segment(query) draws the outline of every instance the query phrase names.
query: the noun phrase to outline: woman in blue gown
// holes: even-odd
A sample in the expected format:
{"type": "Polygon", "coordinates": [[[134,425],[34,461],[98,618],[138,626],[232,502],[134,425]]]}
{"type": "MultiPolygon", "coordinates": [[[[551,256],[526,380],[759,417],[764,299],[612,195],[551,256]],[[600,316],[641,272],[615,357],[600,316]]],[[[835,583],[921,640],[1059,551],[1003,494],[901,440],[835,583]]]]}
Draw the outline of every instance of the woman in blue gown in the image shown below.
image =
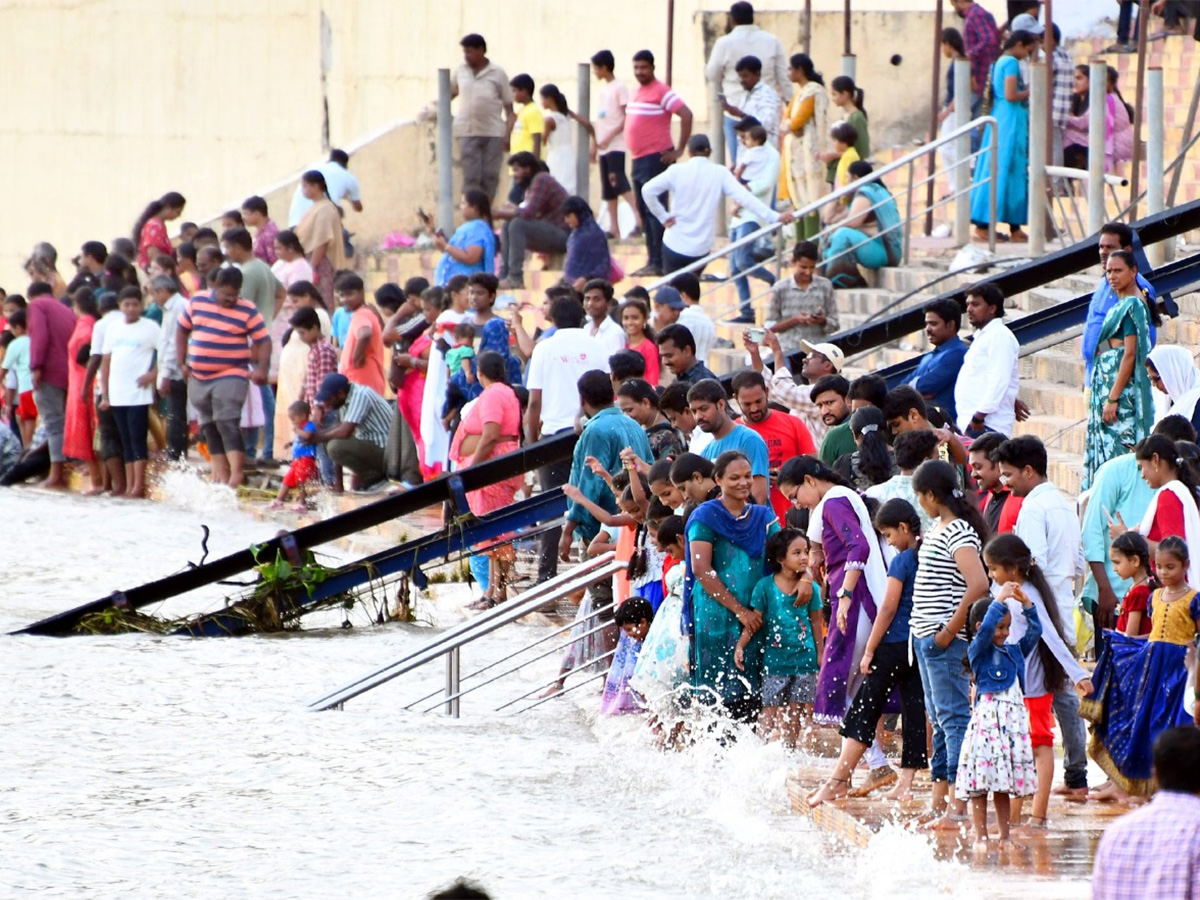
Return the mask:
{"type": "MultiPolygon", "coordinates": [[[[1019,31],[1012,34],[1004,46],[1004,51],[994,65],[989,78],[989,88],[992,97],[991,116],[996,119],[997,155],[996,222],[1009,224],[1011,234],[1000,239],[1026,243],[1029,237],[1020,229],[1028,220],[1029,89],[1022,79],[1019,61],[1027,58],[1039,42],[1038,37],[1028,32],[1019,31]]],[[[990,150],[993,126],[989,124],[984,131],[980,155],[976,158],[971,196],[971,220],[975,227],[975,240],[987,241],[990,216],[989,202],[990,150]]]]}
{"type": "Polygon", "coordinates": [[[435,270],[435,285],[445,286],[453,276],[461,274],[469,276],[478,272],[493,273],[496,248],[496,236],[492,227],[490,204],[488,197],[483,191],[471,189],[464,193],[460,208],[464,220],[449,239],[439,232],[434,234],[434,246],[443,252],[435,270]]]}

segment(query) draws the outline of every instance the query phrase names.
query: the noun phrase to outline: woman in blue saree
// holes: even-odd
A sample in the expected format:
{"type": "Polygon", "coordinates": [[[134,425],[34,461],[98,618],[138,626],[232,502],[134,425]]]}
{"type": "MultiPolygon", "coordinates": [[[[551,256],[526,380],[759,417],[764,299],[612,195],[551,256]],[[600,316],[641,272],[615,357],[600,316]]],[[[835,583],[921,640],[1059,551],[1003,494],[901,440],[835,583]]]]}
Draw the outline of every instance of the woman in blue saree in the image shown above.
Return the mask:
{"type": "MultiPolygon", "coordinates": [[[[507,321],[494,313],[493,309],[497,296],[499,280],[492,273],[475,273],[470,277],[468,285],[469,303],[475,314],[473,322],[476,329],[478,341],[477,352],[481,354],[486,351],[498,352],[505,360],[508,385],[520,385],[523,379],[520,361],[510,351],[510,335],[507,321]]],[[[465,394],[467,399],[474,399],[482,390],[476,378],[475,384],[469,386],[465,394]]]]}
{"type": "Polygon", "coordinates": [[[1152,302],[1143,295],[1137,284],[1137,266],[1133,254],[1127,251],[1114,251],[1106,264],[1106,277],[1119,299],[1103,321],[1097,345],[1090,386],[1084,471],[1082,487],[1087,490],[1100,466],[1107,461],[1128,451],[1150,434],[1155,414],[1146,362],[1151,347],[1150,324],[1160,325],[1160,318],[1152,302]]]}
{"type": "Polygon", "coordinates": [[[733,719],[752,721],[759,712],[763,653],[762,637],[757,633],[744,652],[744,670],[734,664],[735,649],[744,628],[761,631],[762,614],[749,607],[754,586],[765,574],[765,538],[779,527],[771,507],[749,503],[752,480],[749,459],[739,451],[728,451],[717,457],[713,473],[722,495],[698,506],[687,521],[687,566],[684,593],[684,631],[691,636],[691,678],[696,697],[703,704],[720,704],[733,719]]]}
{"type": "MultiPolygon", "coordinates": [[[[1017,31],[1005,43],[1002,54],[992,68],[987,89],[992,97],[991,116],[996,119],[997,155],[996,221],[1009,224],[1010,234],[1002,239],[1021,243],[1029,240],[1021,228],[1028,220],[1028,161],[1029,139],[1028,88],[1021,77],[1019,61],[1027,58],[1039,44],[1039,38],[1029,32],[1017,31]]],[[[990,150],[993,126],[989,124],[984,130],[980,154],[976,159],[971,197],[971,219],[975,227],[975,240],[987,241],[991,215],[989,206],[990,150]]]]}
{"type": "Polygon", "coordinates": [[[444,287],[453,276],[461,274],[468,276],[478,272],[493,273],[496,248],[496,238],[492,224],[489,197],[481,190],[469,190],[464,193],[460,207],[464,220],[449,239],[439,232],[434,233],[434,246],[443,253],[435,268],[435,285],[444,287]]]}
{"type": "Polygon", "coordinates": [[[849,288],[865,285],[858,266],[870,269],[899,265],[902,255],[903,240],[900,215],[895,199],[881,181],[871,178],[873,167],[868,161],[861,160],[851,164],[848,171],[858,184],[857,190],[841,222],[841,226],[828,237],[823,254],[825,275],[836,288],[849,288]]]}

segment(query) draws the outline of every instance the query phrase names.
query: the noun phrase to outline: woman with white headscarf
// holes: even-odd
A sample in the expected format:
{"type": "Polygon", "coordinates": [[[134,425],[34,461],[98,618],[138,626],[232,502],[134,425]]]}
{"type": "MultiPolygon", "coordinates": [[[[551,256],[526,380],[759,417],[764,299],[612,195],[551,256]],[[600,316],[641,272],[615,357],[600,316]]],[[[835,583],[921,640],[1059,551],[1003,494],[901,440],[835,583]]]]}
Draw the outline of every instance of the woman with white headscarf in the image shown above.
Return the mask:
{"type": "Polygon", "coordinates": [[[1166,397],[1166,403],[1156,397],[1157,421],[1169,415],[1180,415],[1187,419],[1200,431],[1200,371],[1197,367],[1191,351],[1178,345],[1160,345],[1149,353],[1146,364],[1152,386],[1166,397]]]}

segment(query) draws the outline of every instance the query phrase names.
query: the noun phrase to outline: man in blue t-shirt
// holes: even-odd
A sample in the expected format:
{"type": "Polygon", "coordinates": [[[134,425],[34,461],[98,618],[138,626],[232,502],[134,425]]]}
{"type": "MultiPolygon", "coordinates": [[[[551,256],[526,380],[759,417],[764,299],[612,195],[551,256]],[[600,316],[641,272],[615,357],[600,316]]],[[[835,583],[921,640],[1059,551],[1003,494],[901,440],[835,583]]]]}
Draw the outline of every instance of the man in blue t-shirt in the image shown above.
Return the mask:
{"type": "Polygon", "coordinates": [[[751,495],[755,503],[767,505],[769,501],[769,452],[765,440],[753,430],[736,422],[728,415],[727,396],[721,384],[714,379],[705,379],[695,383],[688,391],[688,404],[698,427],[713,437],[713,441],[704,447],[701,453],[706,459],[715,460],[724,452],[734,450],[742,452],[749,459],[753,479],[751,495]]]}
{"type": "Polygon", "coordinates": [[[956,421],[957,415],[954,392],[959,371],[968,348],[959,336],[963,309],[955,299],[943,298],[933,301],[924,307],[926,337],[934,349],[922,356],[914,375],[908,382],[923,398],[944,411],[950,421],[956,421]]]}

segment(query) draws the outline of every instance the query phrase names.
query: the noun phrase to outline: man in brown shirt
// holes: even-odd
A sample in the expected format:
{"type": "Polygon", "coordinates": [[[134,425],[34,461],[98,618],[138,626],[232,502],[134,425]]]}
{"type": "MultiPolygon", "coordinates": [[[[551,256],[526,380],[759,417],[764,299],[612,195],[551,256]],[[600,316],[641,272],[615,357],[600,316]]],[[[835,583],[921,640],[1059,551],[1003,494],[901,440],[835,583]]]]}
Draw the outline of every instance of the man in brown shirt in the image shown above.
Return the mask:
{"type": "Polygon", "coordinates": [[[502,68],[492,63],[486,56],[486,42],[480,34],[469,34],[460,41],[463,51],[464,62],[451,75],[451,96],[459,98],[458,114],[454,117],[453,132],[459,141],[461,162],[464,176],[462,190],[481,189],[493,202],[498,188],[507,137],[513,117],[513,97],[508,77],[502,68]]]}

